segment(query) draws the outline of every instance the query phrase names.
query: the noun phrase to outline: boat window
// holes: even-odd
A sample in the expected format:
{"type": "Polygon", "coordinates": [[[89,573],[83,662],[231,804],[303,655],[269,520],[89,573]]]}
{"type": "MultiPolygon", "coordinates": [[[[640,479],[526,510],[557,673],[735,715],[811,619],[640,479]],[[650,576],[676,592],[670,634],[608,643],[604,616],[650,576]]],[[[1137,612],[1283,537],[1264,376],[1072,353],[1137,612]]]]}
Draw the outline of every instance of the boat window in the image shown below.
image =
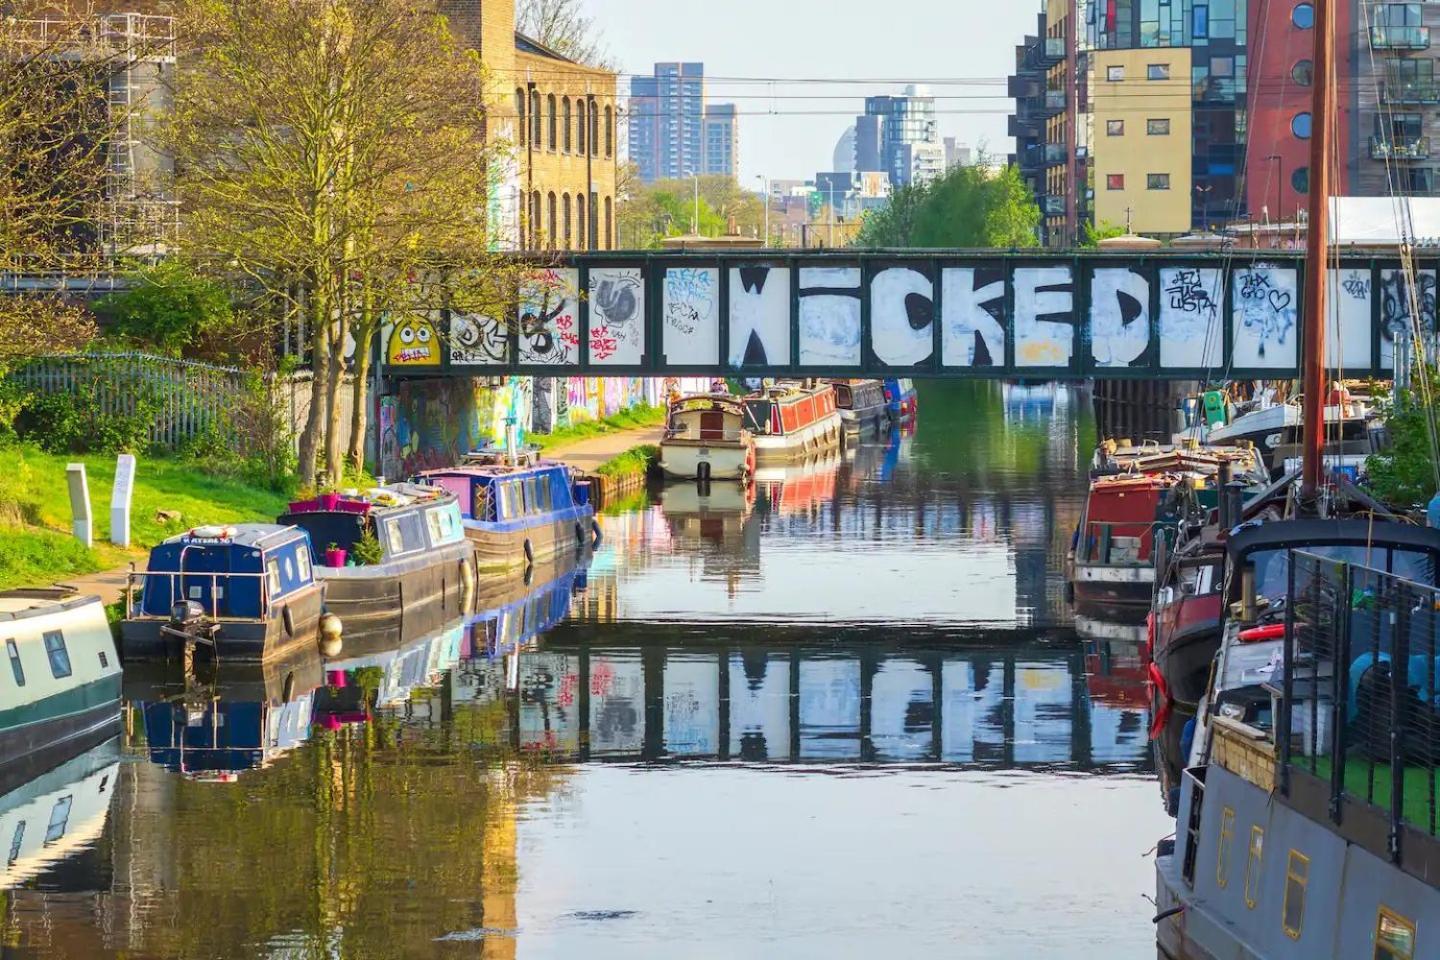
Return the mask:
{"type": "Polygon", "coordinates": [[[1378,913],[1373,960],[1413,960],[1416,935],[1416,924],[1381,906],[1378,913]]]}
{"type": "Polygon", "coordinates": [[[1223,808],[1218,850],[1217,854],[1216,877],[1217,886],[1221,889],[1225,889],[1228,885],[1228,869],[1230,857],[1230,851],[1233,844],[1235,813],[1234,809],[1228,806],[1223,808]]]}
{"type": "Polygon", "coordinates": [[[26,821],[22,820],[17,823],[13,836],[7,860],[7,866],[13,866],[18,859],[26,827],[26,821]]]}
{"type": "Polygon", "coordinates": [[[543,475],[537,479],[537,485],[539,493],[539,503],[541,511],[547,513],[551,512],[554,508],[552,483],[550,475],[543,475]]]}
{"type": "Polygon", "coordinates": [[[446,542],[444,518],[442,509],[431,509],[426,512],[426,520],[430,535],[433,544],[438,546],[446,542]]]}
{"type": "Polygon", "coordinates": [[[291,556],[287,555],[283,559],[284,576],[287,581],[293,582],[295,578],[295,572],[291,556]]]}
{"type": "Polygon", "coordinates": [[[1257,826],[1252,826],[1246,867],[1244,896],[1247,908],[1253,909],[1257,906],[1260,887],[1260,872],[1262,864],[1264,830],[1257,826]]]}
{"type": "Polygon", "coordinates": [[[298,578],[301,584],[306,584],[312,581],[312,569],[310,551],[309,546],[303,544],[296,552],[296,561],[298,573],[298,578]]]}
{"type": "Polygon", "coordinates": [[[73,803],[73,795],[68,795],[57,800],[52,809],[46,833],[45,842],[49,843],[60,839],[66,832],[69,817],[73,803]]]}
{"type": "Polygon", "coordinates": [[[20,659],[17,645],[15,640],[11,639],[6,639],[6,646],[16,684],[23,687],[26,682],[23,666],[20,659]]]}
{"type": "Polygon", "coordinates": [[[109,666],[107,654],[103,650],[98,653],[100,664],[103,669],[108,669],[109,666]]]}
{"type": "Polygon", "coordinates": [[[404,552],[404,547],[402,533],[398,521],[393,519],[384,524],[389,553],[393,556],[404,552]]]}
{"type": "Polygon", "coordinates": [[[503,515],[501,519],[508,520],[515,519],[521,516],[522,510],[522,498],[519,481],[508,481],[500,485],[502,510],[503,515]]]}
{"type": "Polygon", "coordinates": [[[270,597],[278,596],[281,592],[282,586],[278,559],[272,557],[268,560],[266,565],[270,597]]]}
{"type": "MultiPolygon", "coordinates": [[[[1402,576],[1424,583],[1433,583],[1433,557],[1422,551],[1391,550],[1384,547],[1371,547],[1361,544],[1306,545],[1303,551],[1338,562],[1384,571],[1392,571],[1402,576]]],[[[1260,596],[1270,599],[1283,598],[1288,593],[1289,551],[1290,547],[1272,550],[1256,551],[1249,555],[1255,566],[1257,590],[1260,596]]]]}
{"type": "Polygon", "coordinates": [[[1308,885],[1309,858],[1292,849],[1289,854],[1287,867],[1285,891],[1282,913],[1282,924],[1285,934],[1292,940],[1300,940],[1303,925],[1306,893],[1308,885]]]}
{"type": "Polygon", "coordinates": [[[387,538],[389,542],[391,555],[395,556],[425,549],[427,545],[425,537],[424,525],[419,512],[403,513],[387,521],[387,538]]]}
{"type": "Polygon", "coordinates": [[[44,634],[44,643],[53,676],[57,679],[68,677],[72,675],[72,668],[62,631],[49,631],[44,634]]]}

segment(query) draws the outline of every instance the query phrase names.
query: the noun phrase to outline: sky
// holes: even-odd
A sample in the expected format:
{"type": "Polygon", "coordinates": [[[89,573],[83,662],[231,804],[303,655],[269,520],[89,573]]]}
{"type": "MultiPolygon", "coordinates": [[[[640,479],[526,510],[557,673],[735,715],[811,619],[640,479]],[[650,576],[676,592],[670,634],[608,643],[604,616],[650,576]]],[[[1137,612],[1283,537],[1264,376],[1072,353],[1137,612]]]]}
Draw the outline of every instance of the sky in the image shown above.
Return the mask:
{"type": "Polygon", "coordinates": [[[740,110],[741,183],[758,186],[755,178],[806,179],[833,168],[834,145],[863,108],[864,96],[901,92],[904,82],[931,82],[942,136],[955,136],[972,147],[988,144],[989,153],[1004,155],[1014,147],[1005,130],[1012,102],[1005,94],[1005,79],[1014,69],[1014,48],[1035,26],[1041,0],[815,0],[582,0],[600,27],[612,59],[621,71],[621,94],[628,93],[629,74],[650,74],[656,61],[703,60],[708,78],[815,79],[860,81],[843,84],[707,81],[709,102],[735,102],[740,110]]]}

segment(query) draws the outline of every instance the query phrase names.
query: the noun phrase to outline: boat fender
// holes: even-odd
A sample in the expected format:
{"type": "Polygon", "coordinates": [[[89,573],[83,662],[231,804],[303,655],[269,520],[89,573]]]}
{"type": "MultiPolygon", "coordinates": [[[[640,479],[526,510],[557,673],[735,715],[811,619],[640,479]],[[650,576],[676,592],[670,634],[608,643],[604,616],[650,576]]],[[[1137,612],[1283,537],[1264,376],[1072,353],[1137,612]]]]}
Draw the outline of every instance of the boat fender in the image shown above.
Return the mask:
{"type": "Polygon", "coordinates": [[[585,547],[585,530],[583,525],[577,521],[574,526],[574,532],[577,551],[583,551],[585,547]]]}
{"type": "Polygon", "coordinates": [[[343,625],[339,617],[332,613],[327,612],[320,618],[320,651],[324,656],[331,657],[338,655],[341,651],[343,646],[343,625]]]}
{"type": "Polygon", "coordinates": [[[461,586],[462,608],[468,611],[471,606],[475,592],[478,587],[475,573],[468,557],[459,561],[459,573],[461,586]]]}
{"type": "Polygon", "coordinates": [[[531,540],[527,538],[523,543],[523,552],[527,564],[533,564],[534,560],[534,548],[531,540]]]}
{"type": "Polygon", "coordinates": [[[1184,905],[1178,905],[1156,915],[1152,922],[1157,925],[1164,920],[1183,913],[1185,909],[1184,905]]]}
{"type": "Polygon", "coordinates": [[[291,607],[287,604],[282,610],[282,619],[287,637],[293,637],[295,632],[294,623],[294,616],[291,607]]]}
{"type": "Polygon", "coordinates": [[[598,547],[602,539],[602,530],[597,520],[591,519],[592,547],[598,547]]]}
{"type": "Polygon", "coordinates": [[[1156,664],[1152,661],[1148,666],[1148,672],[1150,680],[1156,691],[1160,703],[1150,730],[1150,740],[1157,740],[1163,732],[1166,726],[1173,707],[1173,702],[1166,682],[1163,675],[1156,664]]]}

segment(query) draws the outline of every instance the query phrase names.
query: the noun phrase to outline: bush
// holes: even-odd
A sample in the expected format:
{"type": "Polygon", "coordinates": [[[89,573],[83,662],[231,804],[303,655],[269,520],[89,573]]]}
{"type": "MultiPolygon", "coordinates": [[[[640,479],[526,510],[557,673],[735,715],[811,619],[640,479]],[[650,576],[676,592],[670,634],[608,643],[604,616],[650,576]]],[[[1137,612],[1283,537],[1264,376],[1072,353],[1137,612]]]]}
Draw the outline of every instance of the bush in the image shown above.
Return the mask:
{"type": "Polygon", "coordinates": [[[148,450],[150,430],[161,410],[160,405],[150,397],[142,395],[135,398],[135,413],[114,413],[103,410],[99,400],[99,387],[96,381],[81,385],[77,392],[20,390],[0,405],[0,414],[13,409],[14,415],[10,427],[16,437],[35,444],[48,453],[138,453],[148,450]]]}
{"type": "Polygon", "coordinates": [[[224,287],[196,273],[181,261],[167,259],[156,265],[143,268],[130,277],[133,285],[130,289],[103,298],[96,303],[96,311],[109,319],[112,331],[120,337],[171,355],[177,355],[209,333],[228,327],[234,318],[230,295],[224,287]]]}

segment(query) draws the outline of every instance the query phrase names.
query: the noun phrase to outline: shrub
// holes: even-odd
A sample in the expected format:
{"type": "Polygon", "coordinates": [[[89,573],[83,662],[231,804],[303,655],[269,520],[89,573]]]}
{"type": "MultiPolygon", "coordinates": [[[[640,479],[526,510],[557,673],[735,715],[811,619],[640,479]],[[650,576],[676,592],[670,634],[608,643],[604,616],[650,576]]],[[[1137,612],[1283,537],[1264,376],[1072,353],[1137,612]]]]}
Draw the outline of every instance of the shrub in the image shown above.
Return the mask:
{"type": "Polygon", "coordinates": [[[102,298],[96,305],[96,310],[109,319],[114,334],[168,354],[177,355],[185,348],[194,344],[207,334],[230,326],[234,316],[229,293],[224,287],[196,273],[183,262],[168,259],[156,265],[143,268],[131,276],[131,289],[102,298]]]}
{"type": "Polygon", "coordinates": [[[32,442],[48,453],[139,453],[148,449],[150,430],[161,410],[159,403],[143,393],[135,398],[133,413],[111,412],[104,410],[99,400],[99,385],[95,380],[78,386],[77,392],[22,390],[13,401],[15,413],[12,422],[13,433],[21,439],[32,442]]]}

